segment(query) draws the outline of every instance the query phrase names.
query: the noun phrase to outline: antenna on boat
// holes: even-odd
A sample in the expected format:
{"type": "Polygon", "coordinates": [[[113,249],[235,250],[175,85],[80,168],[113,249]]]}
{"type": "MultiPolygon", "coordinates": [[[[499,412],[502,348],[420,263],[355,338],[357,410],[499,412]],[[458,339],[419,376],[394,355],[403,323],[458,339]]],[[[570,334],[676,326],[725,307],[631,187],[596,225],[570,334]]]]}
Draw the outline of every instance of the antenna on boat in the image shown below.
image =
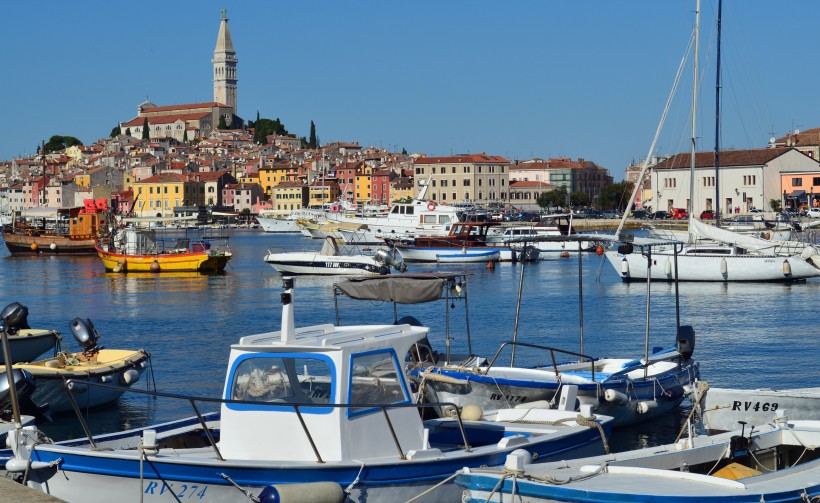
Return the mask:
{"type": "Polygon", "coordinates": [[[295,326],[294,319],[293,296],[293,286],[294,284],[293,277],[283,277],[283,287],[286,291],[280,294],[283,307],[282,311],[281,332],[281,338],[282,342],[287,342],[295,340],[295,326]]]}

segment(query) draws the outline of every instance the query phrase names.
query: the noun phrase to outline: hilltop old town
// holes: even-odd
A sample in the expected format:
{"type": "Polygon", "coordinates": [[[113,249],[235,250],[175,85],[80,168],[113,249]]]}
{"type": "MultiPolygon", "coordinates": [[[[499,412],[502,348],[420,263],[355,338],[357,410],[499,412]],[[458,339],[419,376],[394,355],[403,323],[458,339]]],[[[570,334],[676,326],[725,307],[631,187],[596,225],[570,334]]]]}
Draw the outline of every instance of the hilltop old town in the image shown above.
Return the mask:
{"type": "MultiPolygon", "coordinates": [[[[289,134],[278,119],[245,120],[237,115],[237,60],[226,13],[222,11],[213,59],[213,102],[156,106],[148,100],[138,105],[136,117],[119,122],[108,137],[86,146],[71,136],[54,136],[31,157],[0,161],[0,208],[4,214],[35,207],[78,207],[84,199],[106,198],[116,211],[142,217],[169,217],[196,214],[203,209],[253,215],[269,210],[285,212],[304,207],[317,207],[340,200],[359,206],[381,205],[418,196],[426,188],[425,198],[441,204],[461,203],[518,210],[539,210],[538,198],[557,189],[568,204],[623,210],[642,166],[627,167],[625,183],[615,184],[607,169],[589,160],[564,158],[511,160],[486,152],[437,157],[364,146],[355,141],[320,144],[312,121],[309,138],[289,134]],[[610,195],[613,186],[619,187],[615,199],[610,195]]],[[[796,209],[814,205],[814,187],[820,185],[820,127],[771,139],[764,148],[723,152],[721,162],[721,185],[726,194],[716,206],[711,194],[689,201],[690,154],[653,159],[632,208],[663,210],[691,206],[693,213],[717,208],[723,211],[776,210],[775,206],[796,209]]],[[[713,154],[706,152],[696,155],[696,183],[703,192],[715,184],[713,154]]]]}

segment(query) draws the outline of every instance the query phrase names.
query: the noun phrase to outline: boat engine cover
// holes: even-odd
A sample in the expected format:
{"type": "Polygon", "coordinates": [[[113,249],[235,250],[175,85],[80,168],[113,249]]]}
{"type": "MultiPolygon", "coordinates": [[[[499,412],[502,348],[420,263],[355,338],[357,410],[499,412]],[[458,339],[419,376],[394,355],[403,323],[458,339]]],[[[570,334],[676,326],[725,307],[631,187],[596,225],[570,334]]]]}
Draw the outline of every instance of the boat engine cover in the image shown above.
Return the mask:
{"type": "Polygon", "coordinates": [[[8,329],[10,330],[31,329],[27,322],[28,308],[18,302],[13,302],[5,307],[0,313],[0,317],[6,324],[8,329]]]}
{"type": "MultiPolygon", "coordinates": [[[[20,369],[13,369],[12,372],[17,394],[18,400],[22,402],[34,392],[36,385],[33,377],[28,371],[20,369]]],[[[10,420],[12,407],[11,400],[10,388],[8,380],[8,374],[4,372],[0,376],[0,417],[6,420],[10,420]]]]}
{"type": "Polygon", "coordinates": [[[690,359],[693,353],[695,346],[695,332],[692,326],[687,325],[683,325],[678,328],[677,347],[678,351],[684,359],[690,359]]]}

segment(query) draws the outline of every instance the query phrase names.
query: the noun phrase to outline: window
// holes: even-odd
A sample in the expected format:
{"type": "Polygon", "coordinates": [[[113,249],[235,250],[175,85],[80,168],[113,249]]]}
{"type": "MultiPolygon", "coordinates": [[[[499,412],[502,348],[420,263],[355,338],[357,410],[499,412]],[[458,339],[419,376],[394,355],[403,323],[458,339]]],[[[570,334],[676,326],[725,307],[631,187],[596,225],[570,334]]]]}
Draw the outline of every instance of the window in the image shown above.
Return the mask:
{"type": "MultiPolygon", "coordinates": [[[[404,384],[402,372],[395,354],[392,350],[381,350],[373,352],[355,355],[351,357],[350,369],[354,369],[349,388],[349,403],[365,405],[374,404],[409,403],[410,399],[408,391],[404,384]]],[[[348,414],[351,416],[376,411],[376,409],[369,409],[363,408],[349,409],[348,414]]]]}
{"type": "Polygon", "coordinates": [[[820,177],[813,177],[812,186],[816,186],[820,185],[820,177]]]}
{"type": "Polygon", "coordinates": [[[801,187],[802,185],[802,179],[800,178],[793,178],[792,181],[792,186],[795,187],[801,187]]]}
{"type": "MultiPolygon", "coordinates": [[[[332,361],[324,358],[283,355],[272,356],[254,354],[237,360],[229,378],[228,387],[230,395],[226,398],[237,400],[307,404],[329,404],[333,398],[335,383],[332,361]]],[[[269,407],[247,404],[228,404],[228,408],[243,410],[276,410],[269,407]]],[[[331,413],[331,408],[310,408],[300,408],[300,412],[331,413]]]]}

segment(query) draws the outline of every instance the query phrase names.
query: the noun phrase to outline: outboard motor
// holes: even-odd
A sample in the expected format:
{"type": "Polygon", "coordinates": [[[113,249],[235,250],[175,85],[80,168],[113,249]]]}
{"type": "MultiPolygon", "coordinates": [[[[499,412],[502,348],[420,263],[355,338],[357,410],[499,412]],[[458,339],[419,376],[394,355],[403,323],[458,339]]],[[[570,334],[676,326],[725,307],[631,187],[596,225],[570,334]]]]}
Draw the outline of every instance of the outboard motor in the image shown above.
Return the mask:
{"type": "Polygon", "coordinates": [[[15,333],[21,329],[31,329],[27,322],[28,308],[18,302],[13,302],[5,307],[0,313],[0,319],[4,321],[10,334],[11,333],[15,333]]]}
{"type": "Polygon", "coordinates": [[[96,345],[100,337],[93,324],[90,319],[82,319],[78,317],[71,321],[70,326],[71,333],[75,339],[83,348],[83,353],[87,355],[97,352],[101,348],[96,345]]]}
{"type": "MultiPolygon", "coordinates": [[[[37,405],[32,401],[31,396],[37,387],[34,378],[28,371],[20,369],[13,369],[12,373],[16,389],[16,393],[21,414],[30,415],[38,419],[47,415],[48,406],[41,407],[37,405]]],[[[8,374],[4,371],[0,376],[0,418],[5,421],[12,421],[12,406],[10,388],[8,380],[8,374]]]]}
{"type": "Polygon", "coordinates": [[[405,272],[407,268],[406,264],[402,261],[398,260],[389,252],[384,248],[377,250],[374,256],[374,260],[391,266],[401,273],[405,272]]]}
{"type": "Polygon", "coordinates": [[[692,326],[687,325],[683,325],[678,328],[677,349],[683,359],[686,360],[690,359],[694,351],[695,345],[695,332],[692,326]]]}

